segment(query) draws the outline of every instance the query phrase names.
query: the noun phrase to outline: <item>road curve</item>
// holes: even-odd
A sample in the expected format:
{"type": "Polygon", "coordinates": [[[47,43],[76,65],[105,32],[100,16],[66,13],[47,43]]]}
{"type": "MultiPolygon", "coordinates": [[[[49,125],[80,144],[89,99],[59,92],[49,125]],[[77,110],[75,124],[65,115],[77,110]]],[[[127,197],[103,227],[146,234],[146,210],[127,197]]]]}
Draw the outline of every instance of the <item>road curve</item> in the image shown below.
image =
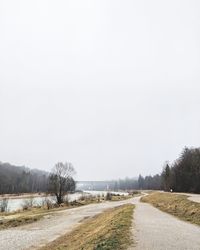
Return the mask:
{"type": "Polygon", "coordinates": [[[140,250],[200,250],[200,227],[180,220],[173,216],[163,212],[155,208],[151,205],[146,203],[139,202],[139,199],[136,198],[136,206],[134,214],[133,231],[135,245],[129,249],[140,250]]]}
{"type": "Polygon", "coordinates": [[[181,193],[183,194],[187,196],[188,196],[188,200],[194,201],[195,202],[200,203],[200,194],[196,194],[186,193],[181,193]]]}
{"type": "Polygon", "coordinates": [[[40,247],[54,240],[60,236],[69,232],[79,224],[86,218],[91,217],[104,211],[109,208],[112,208],[124,204],[130,203],[130,200],[124,200],[126,201],[112,202],[108,202],[96,204],[92,204],[76,208],[71,209],[63,210],[47,216],[39,221],[31,224],[22,226],[15,228],[0,231],[0,250],[6,250],[4,249],[13,250],[37,249],[40,247]]]}
{"type": "Polygon", "coordinates": [[[161,211],[146,203],[139,202],[139,197],[133,199],[117,202],[109,202],[89,205],[77,208],[60,211],[50,215],[39,221],[31,224],[15,228],[0,231],[0,250],[10,249],[11,250],[16,250],[37,249],[41,246],[44,245],[60,236],[69,232],[75,228],[78,224],[82,223],[85,218],[91,217],[104,211],[109,208],[132,202],[136,205],[134,214],[133,233],[135,243],[136,244],[129,249],[140,250],[200,250],[200,227],[194,225],[180,220],[175,217],[161,211]]]}

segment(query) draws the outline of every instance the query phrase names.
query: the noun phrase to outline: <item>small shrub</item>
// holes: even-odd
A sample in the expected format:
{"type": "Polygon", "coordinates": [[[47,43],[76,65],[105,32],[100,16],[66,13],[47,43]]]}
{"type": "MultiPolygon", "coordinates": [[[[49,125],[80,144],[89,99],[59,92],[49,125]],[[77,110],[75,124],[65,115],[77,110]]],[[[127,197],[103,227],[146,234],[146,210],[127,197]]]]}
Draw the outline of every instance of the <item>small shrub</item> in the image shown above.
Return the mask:
{"type": "Polygon", "coordinates": [[[69,203],[69,199],[67,194],[65,197],[64,195],[63,201],[64,205],[67,205],[68,207],[69,203]]]}
{"type": "Polygon", "coordinates": [[[0,200],[0,212],[4,213],[2,212],[8,212],[8,199],[6,198],[2,198],[4,199],[0,200]]]}
{"type": "Polygon", "coordinates": [[[112,194],[109,192],[107,192],[106,197],[107,202],[108,201],[112,200],[112,194]]]}
{"type": "Polygon", "coordinates": [[[51,200],[47,197],[45,197],[42,202],[42,206],[45,207],[49,210],[53,208],[54,207],[54,203],[51,201],[53,200],[51,200]]]}
{"type": "Polygon", "coordinates": [[[33,207],[34,205],[34,199],[35,198],[31,197],[28,199],[24,199],[22,204],[22,208],[23,210],[27,210],[33,207]]]}
{"type": "Polygon", "coordinates": [[[100,202],[101,200],[101,196],[99,195],[97,195],[97,201],[100,202]]]}

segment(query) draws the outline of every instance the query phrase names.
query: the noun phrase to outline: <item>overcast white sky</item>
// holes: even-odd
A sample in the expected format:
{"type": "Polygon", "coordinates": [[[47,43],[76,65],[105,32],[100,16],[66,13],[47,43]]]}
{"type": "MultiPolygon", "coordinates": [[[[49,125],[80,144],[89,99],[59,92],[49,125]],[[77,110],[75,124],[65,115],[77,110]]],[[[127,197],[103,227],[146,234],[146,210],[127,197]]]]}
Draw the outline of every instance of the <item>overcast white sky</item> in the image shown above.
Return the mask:
{"type": "Polygon", "coordinates": [[[165,160],[173,161],[177,157],[184,146],[200,146],[200,0],[170,0],[166,1],[132,0],[71,1],[33,0],[0,0],[0,161],[48,170],[58,161],[71,161],[77,172],[77,180],[98,180],[138,176],[139,172],[144,175],[159,173],[165,160]]]}

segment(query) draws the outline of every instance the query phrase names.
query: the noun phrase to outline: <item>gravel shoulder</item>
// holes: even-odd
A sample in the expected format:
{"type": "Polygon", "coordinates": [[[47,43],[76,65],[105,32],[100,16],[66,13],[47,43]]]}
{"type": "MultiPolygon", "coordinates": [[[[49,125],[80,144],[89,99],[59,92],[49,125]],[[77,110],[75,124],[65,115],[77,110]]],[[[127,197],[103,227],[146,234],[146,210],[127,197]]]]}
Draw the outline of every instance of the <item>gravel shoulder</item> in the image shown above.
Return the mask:
{"type": "Polygon", "coordinates": [[[134,214],[133,233],[135,242],[135,246],[129,249],[142,250],[200,250],[200,227],[180,220],[175,217],[161,211],[146,203],[139,202],[139,198],[136,202],[136,206],[134,214]]]}
{"type": "Polygon", "coordinates": [[[54,240],[60,236],[69,232],[86,219],[102,212],[109,208],[112,208],[124,204],[130,203],[130,199],[118,202],[108,202],[96,204],[92,204],[77,208],[70,209],[62,211],[57,212],[53,214],[45,216],[44,218],[37,222],[19,227],[0,231],[0,250],[6,250],[4,249],[14,250],[37,249],[42,246],[54,240]]]}

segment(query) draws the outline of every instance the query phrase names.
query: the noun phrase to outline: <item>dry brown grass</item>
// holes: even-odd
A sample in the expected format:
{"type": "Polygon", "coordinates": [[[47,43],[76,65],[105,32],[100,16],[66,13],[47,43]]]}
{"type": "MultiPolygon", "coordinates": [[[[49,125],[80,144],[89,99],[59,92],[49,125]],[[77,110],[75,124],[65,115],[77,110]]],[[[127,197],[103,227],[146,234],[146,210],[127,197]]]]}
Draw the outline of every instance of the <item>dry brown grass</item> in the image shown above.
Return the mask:
{"type": "Polygon", "coordinates": [[[127,247],[132,242],[130,229],[132,222],[132,220],[134,205],[129,204],[110,209],[105,212],[87,220],[70,233],[63,236],[54,241],[41,249],[42,250],[97,250],[114,250],[127,249],[127,247]]]}
{"type": "Polygon", "coordinates": [[[120,201],[130,199],[134,197],[131,195],[112,195],[112,200],[110,201],[120,201]]]}
{"type": "Polygon", "coordinates": [[[12,227],[17,227],[23,225],[32,223],[37,221],[43,217],[40,215],[36,215],[34,216],[22,216],[17,218],[9,219],[0,220],[0,230],[5,229],[12,227]]]}
{"type": "Polygon", "coordinates": [[[167,212],[183,220],[188,221],[195,224],[200,225],[200,203],[198,203],[188,200],[186,195],[182,195],[170,193],[162,193],[157,192],[150,194],[141,198],[141,201],[150,203],[151,204],[157,208],[165,212],[167,212]]]}

